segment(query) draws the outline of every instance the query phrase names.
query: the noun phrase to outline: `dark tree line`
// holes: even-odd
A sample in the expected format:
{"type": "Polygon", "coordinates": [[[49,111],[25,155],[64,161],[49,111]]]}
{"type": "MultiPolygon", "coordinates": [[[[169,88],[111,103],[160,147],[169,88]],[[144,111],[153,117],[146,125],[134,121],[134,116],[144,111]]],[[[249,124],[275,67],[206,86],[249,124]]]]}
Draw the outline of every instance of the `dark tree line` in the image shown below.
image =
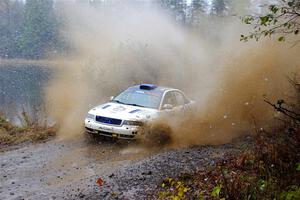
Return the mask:
{"type": "MultiPolygon", "coordinates": [[[[42,59],[49,55],[66,52],[66,45],[59,33],[59,31],[62,25],[62,19],[58,19],[55,13],[55,4],[59,1],[49,0],[0,0],[0,58],[8,58],[42,59]]],[[[228,4],[227,0],[213,0],[210,6],[207,0],[193,0],[189,5],[186,0],[152,0],[153,4],[158,4],[178,22],[185,25],[196,24],[200,22],[203,15],[224,15],[228,8],[228,4]]],[[[77,0],[72,3],[87,3],[94,7],[109,6],[114,6],[107,0],[77,0]]]]}
{"type": "Polygon", "coordinates": [[[160,3],[162,7],[171,12],[175,19],[180,22],[184,24],[198,24],[201,20],[201,19],[204,15],[215,16],[219,16],[226,15],[228,10],[229,10],[229,0],[212,0],[211,4],[206,0],[192,0],[190,4],[189,3],[188,5],[186,0],[160,0],[160,3]]]}
{"type": "Polygon", "coordinates": [[[25,2],[21,0],[0,0],[0,58],[15,58],[38,59],[42,58],[51,51],[55,52],[60,48],[58,38],[58,33],[59,27],[53,11],[54,4],[53,0],[26,0],[25,2]]]}
{"type": "Polygon", "coordinates": [[[24,26],[24,6],[23,2],[19,1],[2,0],[1,2],[0,0],[0,53],[1,57],[14,57],[18,54],[19,54],[20,49],[16,47],[18,46],[17,42],[21,36],[21,33],[24,26]]]}

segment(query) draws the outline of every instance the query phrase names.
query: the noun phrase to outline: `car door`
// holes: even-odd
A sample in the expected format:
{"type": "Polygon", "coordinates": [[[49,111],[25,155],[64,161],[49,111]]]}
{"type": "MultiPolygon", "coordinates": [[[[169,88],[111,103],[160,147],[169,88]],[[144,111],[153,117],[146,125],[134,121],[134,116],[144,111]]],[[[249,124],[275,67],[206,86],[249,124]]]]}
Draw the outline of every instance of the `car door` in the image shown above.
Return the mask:
{"type": "Polygon", "coordinates": [[[161,110],[164,112],[168,113],[169,114],[175,114],[175,109],[174,109],[177,105],[177,101],[175,96],[174,95],[173,91],[168,91],[164,96],[164,100],[163,98],[161,110]]]}
{"type": "Polygon", "coordinates": [[[173,94],[175,96],[176,100],[176,104],[175,109],[179,110],[178,111],[178,112],[183,113],[188,110],[188,106],[189,102],[186,98],[182,93],[178,91],[174,91],[173,94]]]}
{"type": "Polygon", "coordinates": [[[170,114],[174,114],[176,115],[182,113],[184,109],[185,101],[186,100],[185,98],[180,92],[176,91],[170,91],[165,94],[162,106],[162,110],[163,110],[169,113],[170,114]],[[167,105],[169,106],[166,106],[167,105]]]}
{"type": "Polygon", "coordinates": [[[187,114],[187,113],[192,111],[192,102],[188,99],[186,97],[181,91],[174,91],[174,96],[175,94],[176,100],[178,105],[177,105],[180,109],[181,113],[186,114],[187,114]]]}

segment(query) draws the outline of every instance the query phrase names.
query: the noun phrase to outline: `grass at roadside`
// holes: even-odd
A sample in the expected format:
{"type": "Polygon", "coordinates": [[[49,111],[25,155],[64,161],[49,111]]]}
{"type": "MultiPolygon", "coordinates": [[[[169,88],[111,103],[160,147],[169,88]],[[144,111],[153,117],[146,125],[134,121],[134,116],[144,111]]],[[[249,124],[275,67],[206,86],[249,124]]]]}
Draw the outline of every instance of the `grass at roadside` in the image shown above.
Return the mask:
{"type": "Polygon", "coordinates": [[[0,115],[0,148],[12,145],[14,145],[26,142],[37,142],[45,140],[55,135],[56,129],[53,127],[41,126],[34,124],[27,123],[21,127],[15,125],[9,122],[4,116],[0,115]]]}

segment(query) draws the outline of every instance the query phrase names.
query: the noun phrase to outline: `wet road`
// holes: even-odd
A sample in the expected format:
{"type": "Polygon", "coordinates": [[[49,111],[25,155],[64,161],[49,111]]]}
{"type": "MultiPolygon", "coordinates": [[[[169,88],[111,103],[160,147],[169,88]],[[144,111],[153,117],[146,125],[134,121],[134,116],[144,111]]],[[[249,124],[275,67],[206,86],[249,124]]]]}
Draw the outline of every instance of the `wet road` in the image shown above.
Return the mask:
{"type": "Polygon", "coordinates": [[[121,144],[107,140],[99,140],[95,141],[84,138],[73,140],[67,140],[61,141],[55,140],[40,144],[31,145],[15,150],[0,153],[0,165],[1,169],[0,176],[1,180],[0,185],[0,199],[30,199],[43,194],[48,194],[59,189],[78,181],[84,178],[93,176],[97,174],[107,174],[117,166],[137,159],[144,156],[149,155],[150,152],[138,147],[136,144],[129,144],[125,143],[121,144]]]}
{"type": "Polygon", "coordinates": [[[116,143],[109,140],[88,140],[84,138],[69,140],[54,140],[39,144],[29,145],[16,150],[8,151],[0,153],[0,165],[1,169],[0,176],[1,180],[0,185],[0,199],[31,199],[35,200],[52,199],[145,199],[155,188],[157,184],[167,176],[175,176],[182,172],[190,172],[214,164],[217,160],[222,159],[225,153],[239,152],[239,146],[244,146],[244,142],[240,142],[216,146],[196,146],[191,148],[175,149],[154,149],[144,148],[136,143],[116,143]],[[102,178],[104,182],[103,186],[99,187],[96,183],[98,178],[102,178]]]}

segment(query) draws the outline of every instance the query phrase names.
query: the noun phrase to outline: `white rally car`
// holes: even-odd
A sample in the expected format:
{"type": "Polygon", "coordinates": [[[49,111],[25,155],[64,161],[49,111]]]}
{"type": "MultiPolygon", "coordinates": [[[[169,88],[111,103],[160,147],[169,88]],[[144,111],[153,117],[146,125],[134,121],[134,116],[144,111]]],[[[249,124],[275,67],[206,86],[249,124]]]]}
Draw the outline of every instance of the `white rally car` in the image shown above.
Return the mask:
{"type": "Polygon", "coordinates": [[[88,113],[85,119],[85,128],[88,133],[94,133],[105,136],[127,139],[133,139],[138,133],[139,129],[143,124],[156,118],[165,113],[170,114],[174,114],[190,110],[193,103],[180,90],[166,87],[157,87],[156,85],[148,84],[135,85],[137,86],[130,87],[115,97],[112,97],[110,102],[103,104],[91,109],[88,113]]]}

